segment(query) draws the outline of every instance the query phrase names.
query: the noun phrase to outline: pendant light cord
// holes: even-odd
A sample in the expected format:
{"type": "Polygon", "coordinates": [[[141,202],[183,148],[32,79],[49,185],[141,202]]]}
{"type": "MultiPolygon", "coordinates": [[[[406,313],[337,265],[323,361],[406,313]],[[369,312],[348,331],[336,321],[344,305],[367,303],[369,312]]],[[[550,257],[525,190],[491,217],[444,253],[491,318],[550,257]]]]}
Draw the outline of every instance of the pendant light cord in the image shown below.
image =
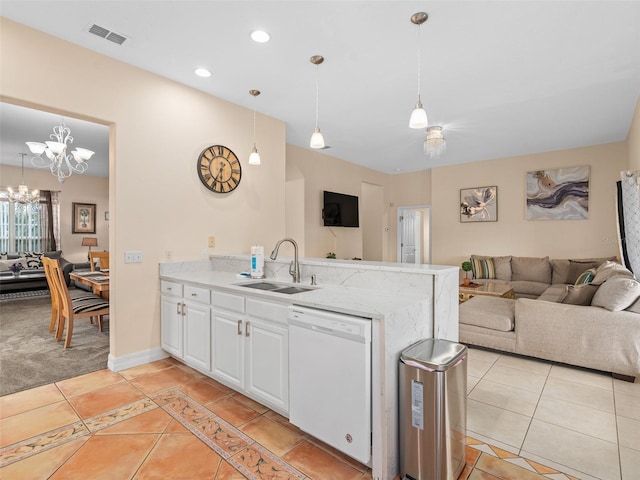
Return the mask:
{"type": "Polygon", "coordinates": [[[319,128],[319,67],[320,66],[316,65],[316,128],[319,128]]]}
{"type": "Polygon", "coordinates": [[[254,95],[254,99],[253,118],[253,132],[254,146],[255,148],[256,140],[256,118],[255,101],[255,97],[254,95]]]}
{"type": "Polygon", "coordinates": [[[418,93],[418,97],[419,103],[421,100],[420,95],[421,87],[420,89],[421,75],[421,25],[418,25],[418,77],[417,75],[418,83],[417,87],[418,93]]]}

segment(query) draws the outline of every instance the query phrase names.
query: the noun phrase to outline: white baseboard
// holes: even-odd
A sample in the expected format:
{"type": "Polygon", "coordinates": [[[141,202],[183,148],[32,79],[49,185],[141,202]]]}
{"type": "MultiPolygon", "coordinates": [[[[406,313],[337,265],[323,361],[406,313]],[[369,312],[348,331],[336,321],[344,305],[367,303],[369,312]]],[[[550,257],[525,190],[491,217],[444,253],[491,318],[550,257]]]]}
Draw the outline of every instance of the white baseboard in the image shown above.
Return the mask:
{"type": "Polygon", "coordinates": [[[126,355],[119,357],[115,357],[110,353],[108,357],[108,368],[112,371],[116,372],[158,360],[168,358],[170,355],[160,347],[156,347],[151,349],[126,355]]]}

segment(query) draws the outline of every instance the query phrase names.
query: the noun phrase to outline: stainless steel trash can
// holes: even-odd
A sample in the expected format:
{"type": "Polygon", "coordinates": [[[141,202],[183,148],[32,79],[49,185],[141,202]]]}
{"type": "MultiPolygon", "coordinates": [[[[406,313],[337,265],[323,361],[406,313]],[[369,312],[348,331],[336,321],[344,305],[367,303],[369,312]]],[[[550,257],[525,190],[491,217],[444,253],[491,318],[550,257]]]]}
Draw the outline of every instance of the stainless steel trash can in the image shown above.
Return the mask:
{"type": "Polygon", "coordinates": [[[404,480],[454,480],[458,478],[465,464],[467,358],[467,348],[461,344],[441,339],[425,339],[401,352],[399,379],[399,408],[400,478],[404,480]]]}

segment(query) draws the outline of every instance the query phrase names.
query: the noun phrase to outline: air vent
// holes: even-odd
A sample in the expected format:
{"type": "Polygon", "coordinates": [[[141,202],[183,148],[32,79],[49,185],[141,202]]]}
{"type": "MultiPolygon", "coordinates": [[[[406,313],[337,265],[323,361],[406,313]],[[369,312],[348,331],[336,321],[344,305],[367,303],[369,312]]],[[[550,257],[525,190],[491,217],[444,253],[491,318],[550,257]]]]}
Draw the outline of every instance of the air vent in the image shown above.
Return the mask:
{"type": "Polygon", "coordinates": [[[88,32],[105,39],[117,44],[121,45],[129,38],[125,36],[112,31],[96,24],[92,24],[87,30],[88,32]]]}

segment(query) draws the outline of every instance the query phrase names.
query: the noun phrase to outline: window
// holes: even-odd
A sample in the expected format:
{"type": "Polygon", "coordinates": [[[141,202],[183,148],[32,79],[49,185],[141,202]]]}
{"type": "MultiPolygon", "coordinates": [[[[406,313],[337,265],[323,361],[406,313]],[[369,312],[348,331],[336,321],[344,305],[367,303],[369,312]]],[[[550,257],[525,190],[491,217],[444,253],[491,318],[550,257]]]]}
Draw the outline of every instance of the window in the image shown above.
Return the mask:
{"type": "MultiPolygon", "coordinates": [[[[50,249],[48,220],[47,203],[43,200],[39,203],[29,204],[11,203],[3,199],[0,203],[0,252],[41,252],[50,249]]],[[[59,206],[56,201],[52,206],[55,219],[59,217],[59,206]]],[[[59,238],[59,223],[54,221],[54,238],[59,238]]]]}

